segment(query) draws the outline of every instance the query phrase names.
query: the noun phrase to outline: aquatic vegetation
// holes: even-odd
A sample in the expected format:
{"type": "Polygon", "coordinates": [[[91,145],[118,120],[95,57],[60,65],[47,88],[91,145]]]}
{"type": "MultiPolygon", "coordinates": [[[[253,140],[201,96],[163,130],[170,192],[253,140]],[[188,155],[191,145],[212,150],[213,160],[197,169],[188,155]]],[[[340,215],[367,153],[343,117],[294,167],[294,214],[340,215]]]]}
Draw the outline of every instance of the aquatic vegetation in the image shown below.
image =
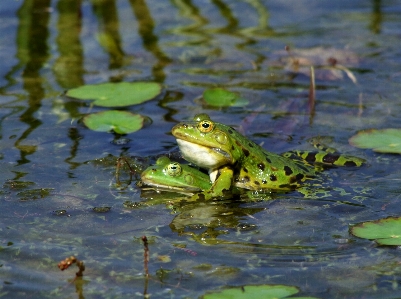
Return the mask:
{"type": "Polygon", "coordinates": [[[361,148],[367,148],[371,149],[376,152],[387,153],[401,153],[401,129],[389,128],[387,129],[372,129],[360,131],[349,139],[350,144],[356,147],[361,148]]]}
{"type": "Polygon", "coordinates": [[[351,233],[358,237],[376,241],[380,245],[401,245],[401,217],[390,217],[381,219],[374,221],[370,221],[361,223],[351,227],[351,233]]]}
{"type": "Polygon", "coordinates": [[[213,89],[208,89],[203,92],[203,99],[206,104],[211,106],[218,107],[240,106],[244,106],[248,104],[248,101],[240,96],[236,93],[227,90],[222,88],[211,88],[213,89]]]}
{"type": "Polygon", "coordinates": [[[293,286],[279,285],[248,285],[246,286],[228,288],[221,290],[215,291],[207,294],[202,297],[202,299],[220,299],[222,298],[239,299],[262,298],[267,299],[294,298],[292,299],[312,299],[316,297],[289,297],[299,292],[298,288],[293,286]]]}
{"type": "Polygon", "coordinates": [[[128,134],[137,131],[143,127],[144,122],[145,118],[141,115],[125,111],[111,110],[86,115],[83,119],[84,124],[90,129],[95,131],[106,132],[114,132],[118,134],[128,134]]]}
{"type": "Polygon", "coordinates": [[[119,83],[107,83],[91,85],[85,85],[72,89],[68,90],[66,94],[67,96],[83,100],[94,100],[93,104],[97,106],[108,107],[121,107],[139,104],[151,100],[161,93],[161,85],[153,82],[135,82],[131,83],[127,82],[121,82],[119,83]]]}

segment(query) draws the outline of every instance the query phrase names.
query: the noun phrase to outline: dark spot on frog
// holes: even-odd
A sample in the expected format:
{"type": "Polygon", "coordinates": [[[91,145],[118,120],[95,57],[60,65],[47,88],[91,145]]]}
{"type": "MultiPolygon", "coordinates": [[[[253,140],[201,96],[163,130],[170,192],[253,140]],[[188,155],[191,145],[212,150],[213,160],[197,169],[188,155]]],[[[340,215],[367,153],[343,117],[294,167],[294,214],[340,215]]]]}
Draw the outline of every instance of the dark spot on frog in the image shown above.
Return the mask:
{"type": "Polygon", "coordinates": [[[277,179],[277,177],[273,174],[270,175],[270,180],[272,181],[276,181],[277,179]]]}
{"type": "Polygon", "coordinates": [[[257,165],[260,170],[264,171],[265,169],[265,165],[262,163],[260,163],[257,165]]]}
{"type": "Polygon", "coordinates": [[[302,181],[304,178],[305,177],[304,174],[300,173],[296,175],[296,180],[298,181],[302,181]]]}
{"type": "Polygon", "coordinates": [[[241,143],[237,140],[235,142],[238,147],[242,147],[241,143]]]}
{"type": "Polygon", "coordinates": [[[262,184],[267,184],[267,181],[266,180],[262,180],[262,184]]]}
{"type": "Polygon", "coordinates": [[[242,169],[245,173],[249,173],[248,172],[247,168],[243,167],[242,169]]]}
{"type": "Polygon", "coordinates": [[[233,130],[232,129],[228,129],[228,133],[232,135],[233,134],[233,130]]]}
{"type": "Polygon", "coordinates": [[[357,164],[353,161],[346,161],[344,164],[344,166],[350,167],[351,166],[357,166],[357,164]]]}
{"type": "Polygon", "coordinates": [[[308,153],[305,159],[307,161],[311,162],[315,162],[316,160],[316,154],[314,153],[308,153]]]}
{"type": "Polygon", "coordinates": [[[253,143],[249,142],[251,143],[248,143],[249,147],[253,148],[254,147],[253,143]]]}
{"type": "Polygon", "coordinates": [[[255,186],[256,185],[260,185],[261,184],[257,181],[254,181],[255,186]]]}
{"type": "Polygon", "coordinates": [[[268,156],[265,154],[267,163],[271,164],[272,163],[268,156]]]}
{"type": "Polygon", "coordinates": [[[248,157],[250,153],[247,149],[243,148],[242,149],[242,150],[245,156],[248,157]]]}
{"type": "Polygon", "coordinates": [[[246,176],[242,178],[241,181],[244,182],[249,182],[250,180],[249,176],[246,176]]]}
{"type": "Polygon", "coordinates": [[[234,151],[235,149],[233,145],[232,144],[231,150],[234,151]]]}
{"type": "Polygon", "coordinates": [[[339,155],[327,154],[327,155],[323,157],[323,162],[325,163],[334,164],[340,157],[339,155]]]}
{"type": "Polygon", "coordinates": [[[297,181],[296,176],[292,176],[291,178],[290,176],[290,182],[289,180],[290,184],[296,183],[295,182],[297,181]]]}
{"type": "Polygon", "coordinates": [[[283,184],[279,185],[279,188],[284,189],[289,189],[290,187],[290,185],[288,184],[283,184]]]}
{"type": "Polygon", "coordinates": [[[290,175],[293,173],[292,169],[290,167],[286,166],[284,166],[285,175],[289,176],[290,175]]]}
{"type": "Polygon", "coordinates": [[[279,185],[279,188],[285,189],[289,189],[294,190],[298,187],[297,185],[285,184],[281,184],[283,185],[279,185]]]}

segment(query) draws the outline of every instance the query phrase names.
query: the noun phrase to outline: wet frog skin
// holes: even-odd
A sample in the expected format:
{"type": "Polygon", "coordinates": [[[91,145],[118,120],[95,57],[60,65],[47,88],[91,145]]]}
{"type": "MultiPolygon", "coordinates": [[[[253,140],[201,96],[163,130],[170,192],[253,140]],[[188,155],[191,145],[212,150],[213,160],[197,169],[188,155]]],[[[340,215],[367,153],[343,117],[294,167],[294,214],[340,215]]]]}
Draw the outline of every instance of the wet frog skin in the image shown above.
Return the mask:
{"type": "Polygon", "coordinates": [[[172,162],[168,157],[160,157],[156,162],[156,164],[148,167],[141,175],[141,182],[145,185],[151,186],[162,190],[186,192],[188,193],[201,191],[210,189],[212,185],[208,175],[198,170],[187,165],[181,164],[177,162],[172,162]]]}
{"type": "Polygon", "coordinates": [[[177,125],[172,129],[172,133],[176,138],[183,156],[187,160],[203,168],[208,169],[213,185],[209,193],[218,196],[220,192],[214,192],[214,187],[219,184],[220,179],[225,181],[221,186],[228,190],[232,184],[240,188],[252,190],[263,190],[267,189],[281,191],[295,190],[305,181],[317,176],[312,164],[318,163],[328,165],[353,166],[360,166],[365,160],[355,157],[320,151],[314,153],[306,151],[294,151],[279,155],[265,150],[230,127],[223,124],[212,121],[207,114],[201,114],[194,117],[193,121],[183,122],[177,125]],[[301,162],[299,158],[306,160],[301,162]],[[227,183],[232,180],[231,184],[227,183]]]}
{"type": "Polygon", "coordinates": [[[183,122],[173,127],[172,133],[176,138],[184,159],[204,168],[208,169],[212,182],[216,183],[221,178],[221,169],[224,169],[224,174],[232,177],[234,185],[241,188],[252,190],[260,190],[264,189],[279,190],[293,190],[300,186],[301,182],[315,177],[316,174],[312,167],[309,167],[303,163],[265,150],[236,131],[232,128],[223,124],[212,121],[208,115],[204,114],[196,115],[192,122],[183,122]]]}

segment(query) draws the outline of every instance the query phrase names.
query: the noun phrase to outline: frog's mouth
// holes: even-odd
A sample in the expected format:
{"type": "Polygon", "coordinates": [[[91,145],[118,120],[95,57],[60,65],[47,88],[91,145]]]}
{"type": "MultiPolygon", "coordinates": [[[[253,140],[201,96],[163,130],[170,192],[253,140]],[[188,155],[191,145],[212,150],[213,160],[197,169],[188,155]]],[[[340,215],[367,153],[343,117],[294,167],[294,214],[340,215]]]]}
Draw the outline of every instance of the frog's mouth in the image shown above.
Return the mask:
{"type": "Polygon", "coordinates": [[[183,155],[184,159],[197,165],[201,167],[210,169],[214,169],[227,164],[232,164],[232,158],[230,154],[223,150],[219,148],[213,147],[209,147],[177,138],[177,142],[183,155]]]}

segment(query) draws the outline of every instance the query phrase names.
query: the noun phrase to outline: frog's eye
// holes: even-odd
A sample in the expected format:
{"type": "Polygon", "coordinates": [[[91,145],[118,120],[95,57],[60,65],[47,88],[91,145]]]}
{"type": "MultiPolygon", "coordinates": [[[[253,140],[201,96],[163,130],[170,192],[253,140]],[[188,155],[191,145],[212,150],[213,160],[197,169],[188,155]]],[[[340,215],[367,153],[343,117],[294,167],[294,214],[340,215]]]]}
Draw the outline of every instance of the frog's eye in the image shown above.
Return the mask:
{"type": "Polygon", "coordinates": [[[208,133],[212,131],[214,127],[214,123],[212,121],[208,120],[204,120],[200,122],[199,121],[198,128],[202,133],[208,133]]]}
{"type": "Polygon", "coordinates": [[[165,167],[165,172],[170,176],[177,176],[181,174],[182,170],[182,169],[179,163],[174,162],[169,164],[165,167]]]}

